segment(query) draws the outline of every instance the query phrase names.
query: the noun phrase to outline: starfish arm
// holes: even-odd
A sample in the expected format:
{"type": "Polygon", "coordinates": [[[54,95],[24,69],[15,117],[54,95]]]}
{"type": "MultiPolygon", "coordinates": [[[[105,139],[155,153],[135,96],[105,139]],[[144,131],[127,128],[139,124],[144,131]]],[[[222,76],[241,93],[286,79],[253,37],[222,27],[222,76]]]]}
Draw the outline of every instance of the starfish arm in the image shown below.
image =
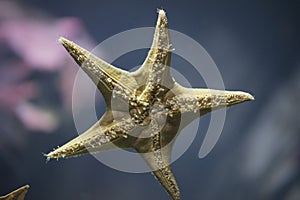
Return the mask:
{"type": "Polygon", "coordinates": [[[120,120],[114,121],[107,125],[102,125],[103,118],[101,119],[85,132],[67,143],[51,152],[46,155],[47,159],[56,158],[61,158],[78,156],[87,153],[93,153],[105,150],[116,149],[120,147],[123,148],[127,148],[131,147],[125,142],[128,136],[128,132],[134,128],[134,123],[131,117],[125,117],[120,120]]]}
{"type": "Polygon", "coordinates": [[[164,10],[158,10],[158,18],[156,26],[153,40],[151,48],[148,53],[148,55],[145,60],[141,67],[135,74],[136,77],[148,77],[148,80],[151,84],[158,83],[170,88],[169,85],[173,84],[173,78],[171,77],[170,70],[171,53],[172,49],[171,50],[170,35],[168,25],[168,21],[164,10]]]}
{"type": "Polygon", "coordinates": [[[172,198],[174,200],[180,200],[180,192],[174,176],[171,169],[170,164],[169,166],[163,167],[159,169],[152,172],[153,174],[156,178],[161,184],[172,198]]]}
{"type": "Polygon", "coordinates": [[[176,113],[180,113],[182,114],[194,112],[195,113],[200,113],[201,116],[209,112],[226,107],[228,107],[248,101],[254,100],[254,97],[250,94],[245,92],[239,91],[228,91],[208,89],[190,89],[181,87],[179,90],[179,94],[167,100],[166,104],[172,114],[176,113]]]}
{"type": "Polygon", "coordinates": [[[24,200],[25,197],[27,192],[28,192],[29,186],[30,185],[26,185],[22,187],[4,196],[2,196],[1,195],[0,200],[24,200]]]}
{"type": "MultiPolygon", "coordinates": [[[[171,147],[173,145],[167,146],[166,147],[161,149],[158,148],[152,152],[143,153],[139,153],[150,167],[152,171],[153,174],[160,183],[171,197],[172,197],[173,200],[180,200],[180,192],[175,178],[172,172],[170,164],[171,151],[171,147]]],[[[157,142],[156,138],[152,141],[157,144],[157,142]]]]}
{"type": "Polygon", "coordinates": [[[136,83],[135,79],[126,71],[117,68],[99,58],[83,48],[76,44],[62,37],[59,40],[65,48],[84,71],[91,79],[102,93],[107,104],[109,107],[111,98],[113,92],[118,95],[125,99],[127,99],[136,87],[135,83],[136,83]]]}
{"type": "Polygon", "coordinates": [[[180,192],[176,181],[171,169],[170,163],[173,144],[174,140],[172,142],[174,127],[177,131],[177,127],[168,124],[162,126],[159,124],[161,120],[157,120],[153,119],[150,124],[150,128],[146,131],[146,135],[150,135],[148,134],[151,133],[149,138],[145,139],[142,138],[137,140],[137,145],[135,145],[135,148],[140,154],[150,167],[153,173],[157,179],[165,189],[171,197],[175,200],[180,200],[180,192]],[[146,141],[148,142],[143,142],[143,140],[146,141]]]}

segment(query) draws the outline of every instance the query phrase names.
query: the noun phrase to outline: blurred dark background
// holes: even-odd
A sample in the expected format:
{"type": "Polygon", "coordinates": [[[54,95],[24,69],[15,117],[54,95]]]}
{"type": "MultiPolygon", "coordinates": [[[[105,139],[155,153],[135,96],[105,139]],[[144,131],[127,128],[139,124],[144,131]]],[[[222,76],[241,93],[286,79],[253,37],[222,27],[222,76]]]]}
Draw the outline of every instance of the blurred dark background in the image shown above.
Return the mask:
{"type": "MultiPolygon", "coordinates": [[[[132,174],[116,171],[102,164],[89,154],[78,158],[47,162],[42,153],[48,153],[54,146],[62,144],[77,135],[71,112],[71,99],[74,76],[78,67],[56,40],[61,35],[73,40],[85,47],[92,49],[96,44],[117,33],[134,28],[154,26],[157,18],[156,9],[163,8],[167,12],[170,28],[184,33],[203,45],[216,63],[223,77],[226,89],[248,91],[256,97],[255,101],[236,106],[228,110],[226,121],[221,138],[211,153],[203,159],[198,159],[198,153],[209,119],[209,115],[200,120],[200,129],[192,145],[184,155],[173,164],[173,170],[181,189],[182,199],[197,200],[229,199],[234,200],[247,199],[300,200],[300,123],[299,119],[300,107],[300,56],[300,0],[283,1],[267,0],[240,1],[236,0],[220,1],[186,1],[180,0],[165,1],[149,0],[107,1],[91,0],[81,1],[67,0],[53,1],[29,0],[25,1],[1,0],[0,5],[0,196],[25,184],[30,184],[31,188],[26,199],[31,200],[75,199],[80,200],[109,199],[113,200],[126,199],[168,199],[167,194],[151,174],[132,174]]],[[[140,52],[116,61],[117,65],[127,69],[142,62],[146,52],[140,52]]],[[[201,83],[189,76],[194,87],[202,87],[201,83]]],[[[175,57],[172,65],[179,66],[184,62],[175,57]]]]}

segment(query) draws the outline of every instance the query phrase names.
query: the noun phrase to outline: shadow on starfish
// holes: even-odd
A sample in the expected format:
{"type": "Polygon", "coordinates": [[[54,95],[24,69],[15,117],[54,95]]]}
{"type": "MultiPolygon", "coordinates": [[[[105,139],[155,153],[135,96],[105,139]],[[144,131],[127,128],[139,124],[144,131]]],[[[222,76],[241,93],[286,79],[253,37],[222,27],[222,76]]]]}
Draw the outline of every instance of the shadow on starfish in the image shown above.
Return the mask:
{"type": "Polygon", "coordinates": [[[64,38],[59,39],[62,44],[80,66],[96,85],[104,97],[107,107],[106,111],[99,121],[81,135],[55,150],[46,155],[48,159],[55,158],[62,158],[81,155],[90,152],[92,153],[117,148],[133,148],[140,154],[150,167],[154,175],[169,194],[175,200],[180,200],[180,193],[175,179],[171,170],[170,163],[172,148],[175,139],[182,129],[195,119],[214,110],[230,106],[254,99],[250,94],[238,91],[228,91],[205,89],[186,88],[181,86],[175,81],[170,72],[171,53],[171,45],[167,19],[164,10],[159,10],[158,15],[158,19],[155,30],[153,42],[150,50],[146,59],[140,68],[134,72],[128,72],[117,68],[109,64],[72,42],[64,38]]]}
{"type": "Polygon", "coordinates": [[[1,195],[0,200],[24,200],[26,194],[29,188],[29,185],[26,185],[22,187],[4,196],[2,196],[1,195]]]}

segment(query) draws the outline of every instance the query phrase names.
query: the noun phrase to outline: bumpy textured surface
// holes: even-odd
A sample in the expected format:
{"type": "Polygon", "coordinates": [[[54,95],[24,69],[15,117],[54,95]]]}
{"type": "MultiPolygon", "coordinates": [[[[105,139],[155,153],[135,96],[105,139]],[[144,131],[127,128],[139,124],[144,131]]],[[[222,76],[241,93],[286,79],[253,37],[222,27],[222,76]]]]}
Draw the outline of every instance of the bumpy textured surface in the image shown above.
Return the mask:
{"type": "Polygon", "coordinates": [[[55,150],[47,154],[48,159],[53,158],[61,158],[79,155],[90,152],[98,152],[104,150],[115,148],[133,148],[140,154],[151,168],[155,176],[173,199],[180,200],[180,192],[170,166],[170,162],[172,147],[178,133],[193,120],[213,110],[230,106],[254,99],[250,94],[244,92],[234,91],[225,91],[206,89],[185,88],[176,83],[170,72],[170,63],[172,50],[171,46],[167,19],[164,10],[158,11],[158,17],[152,46],[145,61],[137,71],[131,73],[117,68],[109,64],[72,42],[64,38],[59,38],[62,44],[75,60],[93,81],[103,95],[106,102],[107,108],[106,112],[99,121],[84,133],[55,150]],[[181,121],[183,115],[186,117],[181,121]]]}

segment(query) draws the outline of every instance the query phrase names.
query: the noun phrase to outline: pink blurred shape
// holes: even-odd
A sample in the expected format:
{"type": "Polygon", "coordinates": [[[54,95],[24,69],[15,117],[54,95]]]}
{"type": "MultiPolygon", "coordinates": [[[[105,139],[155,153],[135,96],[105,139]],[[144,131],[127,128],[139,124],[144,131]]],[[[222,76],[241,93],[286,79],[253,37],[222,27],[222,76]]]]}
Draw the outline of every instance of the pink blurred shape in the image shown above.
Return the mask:
{"type": "Polygon", "coordinates": [[[0,30],[2,42],[11,48],[15,53],[19,55],[26,64],[31,67],[40,70],[47,70],[51,71],[56,70],[64,66],[62,64],[66,61],[65,53],[58,42],[56,42],[60,35],[65,35],[72,38],[80,33],[81,27],[79,20],[72,18],[65,18],[57,20],[43,19],[39,19],[24,18],[20,19],[6,20],[0,24],[0,30]]]}
{"type": "Polygon", "coordinates": [[[16,110],[15,110],[20,119],[27,127],[28,128],[32,130],[48,132],[53,132],[57,126],[58,124],[58,118],[50,111],[43,109],[42,109],[27,102],[23,102],[17,106],[16,110]]]}
{"type": "Polygon", "coordinates": [[[74,67],[74,62],[64,50],[57,40],[61,35],[77,41],[85,46],[92,46],[91,39],[85,31],[81,22],[77,19],[73,17],[68,17],[55,19],[50,17],[46,17],[41,11],[30,8],[26,8],[13,1],[0,0],[0,47],[6,47],[0,49],[0,57],[1,61],[0,72],[0,111],[12,113],[24,124],[27,129],[48,132],[55,130],[59,124],[57,118],[58,114],[45,108],[37,106],[30,102],[34,99],[44,100],[39,91],[46,88],[41,88],[39,80],[32,80],[28,77],[36,71],[47,73],[59,72],[57,74],[59,83],[57,85],[58,89],[61,90],[61,94],[66,111],[70,111],[71,107],[73,82],[78,68],[74,67]],[[6,58],[5,53],[12,53],[17,57],[10,58],[6,58]]]}

